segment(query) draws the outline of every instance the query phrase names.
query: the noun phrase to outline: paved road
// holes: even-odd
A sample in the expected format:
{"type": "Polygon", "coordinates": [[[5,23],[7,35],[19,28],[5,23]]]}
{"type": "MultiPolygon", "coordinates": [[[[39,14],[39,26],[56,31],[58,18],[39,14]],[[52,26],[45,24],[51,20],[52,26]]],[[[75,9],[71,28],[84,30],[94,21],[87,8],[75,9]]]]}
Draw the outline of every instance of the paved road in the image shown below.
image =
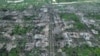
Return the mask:
{"type": "MultiPolygon", "coordinates": [[[[56,55],[56,51],[55,47],[56,43],[55,38],[55,34],[53,33],[55,28],[59,26],[62,26],[63,24],[62,20],[61,20],[56,12],[55,12],[53,7],[52,6],[48,8],[49,10],[48,9],[49,13],[48,11],[49,15],[49,18],[50,16],[49,21],[50,21],[49,26],[49,39],[48,37],[49,41],[49,56],[55,56],[56,55]]],[[[59,29],[61,30],[60,27],[59,29]]]]}
{"type": "Polygon", "coordinates": [[[66,2],[54,3],[51,4],[58,4],[56,5],[65,4],[72,4],[83,3],[87,3],[94,2],[98,2],[96,1],[77,1],[73,2],[66,2]]]}
{"type": "Polygon", "coordinates": [[[54,48],[55,44],[55,39],[53,33],[52,34],[54,27],[54,20],[53,11],[51,7],[47,9],[49,9],[49,13],[48,11],[50,17],[49,20],[50,20],[49,27],[49,39],[48,37],[49,41],[49,56],[55,56],[55,46],[54,48]]]}

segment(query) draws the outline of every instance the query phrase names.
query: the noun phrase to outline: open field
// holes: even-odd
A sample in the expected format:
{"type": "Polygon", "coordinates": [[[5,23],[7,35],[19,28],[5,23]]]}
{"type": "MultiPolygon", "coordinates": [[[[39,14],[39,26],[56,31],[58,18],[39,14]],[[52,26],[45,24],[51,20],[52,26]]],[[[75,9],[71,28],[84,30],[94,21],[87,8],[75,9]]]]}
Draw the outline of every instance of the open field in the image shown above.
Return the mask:
{"type": "Polygon", "coordinates": [[[7,8],[16,9],[14,8],[19,9],[25,7],[29,6],[27,5],[32,5],[41,6],[43,4],[49,3],[51,1],[47,0],[15,0],[17,1],[13,0],[0,0],[0,8],[7,8]]]}

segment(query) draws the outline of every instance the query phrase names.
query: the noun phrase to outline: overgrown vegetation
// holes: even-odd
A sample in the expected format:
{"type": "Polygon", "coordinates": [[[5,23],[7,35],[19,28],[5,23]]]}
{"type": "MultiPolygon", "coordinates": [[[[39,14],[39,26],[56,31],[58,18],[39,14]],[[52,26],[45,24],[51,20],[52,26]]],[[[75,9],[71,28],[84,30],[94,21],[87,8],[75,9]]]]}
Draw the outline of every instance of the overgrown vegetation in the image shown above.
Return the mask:
{"type": "Polygon", "coordinates": [[[0,48],[0,56],[8,56],[8,51],[7,53],[6,48],[2,48],[1,50],[0,48]]]}
{"type": "Polygon", "coordinates": [[[19,56],[19,54],[17,54],[21,51],[17,48],[15,48],[10,51],[8,56],[19,56]]]}
{"type": "Polygon", "coordinates": [[[23,2],[15,3],[7,3],[8,0],[0,0],[0,9],[5,9],[3,8],[14,10],[22,10],[26,8],[30,5],[41,6],[43,4],[49,3],[51,1],[49,0],[24,0],[23,2]]]}
{"type": "Polygon", "coordinates": [[[84,25],[80,22],[76,22],[76,27],[78,30],[82,30],[85,29],[86,26],[84,25]]]}
{"type": "Polygon", "coordinates": [[[69,47],[65,46],[63,49],[64,52],[66,52],[67,56],[99,56],[100,54],[100,48],[98,47],[90,47],[87,45],[81,45],[83,46],[72,48],[73,47],[69,47]]]}
{"type": "Polygon", "coordinates": [[[24,20],[30,20],[34,19],[35,15],[31,16],[24,16],[24,20]]]}
{"type": "Polygon", "coordinates": [[[98,13],[87,13],[85,16],[92,19],[100,19],[100,14],[98,13]]]}
{"type": "Polygon", "coordinates": [[[20,35],[25,34],[30,31],[33,27],[29,26],[30,27],[24,27],[17,25],[16,25],[12,31],[12,34],[16,34],[20,35]]]}
{"type": "Polygon", "coordinates": [[[40,56],[40,53],[43,52],[39,49],[41,48],[36,48],[38,47],[34,48],[30,51],[29,51],[26,53],[24,54],[27,56],[40,56]]]}
{"type": "Polygon", "coordinates": [[[60,17],[67,21],[68,20],[74,20],[75,22],[79,22],[79,20],[77,16],[73,13],[62,13],[61,12],[60,17]]]}
{"type": "Polygon", "coordinates": [[[75,27],[80,30],[84,29],[85,27],[80,21],[78,16],[77,16],[73,13],[62,13],[61,12],[60,17],[66,21],[71,21],[69,20],[75,21],[75,27]]]}
{"type": "Polygon", "coordinates": [[[19,56],[20,49],[18,48],[14,48],[9,52],[5,49],[7,48],[2,47],[4,48],[0,49],[0,56],[19,56]]]}

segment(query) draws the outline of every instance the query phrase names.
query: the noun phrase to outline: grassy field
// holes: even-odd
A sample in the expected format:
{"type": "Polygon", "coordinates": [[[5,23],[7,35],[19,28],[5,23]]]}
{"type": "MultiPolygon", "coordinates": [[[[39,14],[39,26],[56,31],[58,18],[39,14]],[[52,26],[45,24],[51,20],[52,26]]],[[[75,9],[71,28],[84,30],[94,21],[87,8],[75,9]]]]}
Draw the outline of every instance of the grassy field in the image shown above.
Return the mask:
{"type": "Polygon", "coordinates": [[[100,19],[100,14],[98,13],[86,13],[88,14],[84,15],[90,19],[100,19]]]}
{"type": "Polygon", "coordinates": [[[71,20],[78,21],[78,17],[73,13],[61,13],[60,16],[62,18],[65,20],[71,20]]]}
{"type": "MultiPolygon", "coordinates": [[[[32,5],[41,6],[42,4],[46,4],[50,2],[50,0],[24,0],[23,2],[13,3],[12,2],[10,3],[7,2],[8,0],[0,0],[0,8],[7,8],[16,9],[14,8],[19,9],[25,7],[29,6],[27,5],[32,5]]],[[[12,0],[9,0],[10,1],[12,0]]]]}
{"type": "Polygon", "coordinates": [[[63,48],[63,51],[66,52],[67,56],[100,56],[100,48],[98,47],[91,47],[84,45],[80,47],[70,48],[72,47],[67,47],[67,46],[63,48]]]}

